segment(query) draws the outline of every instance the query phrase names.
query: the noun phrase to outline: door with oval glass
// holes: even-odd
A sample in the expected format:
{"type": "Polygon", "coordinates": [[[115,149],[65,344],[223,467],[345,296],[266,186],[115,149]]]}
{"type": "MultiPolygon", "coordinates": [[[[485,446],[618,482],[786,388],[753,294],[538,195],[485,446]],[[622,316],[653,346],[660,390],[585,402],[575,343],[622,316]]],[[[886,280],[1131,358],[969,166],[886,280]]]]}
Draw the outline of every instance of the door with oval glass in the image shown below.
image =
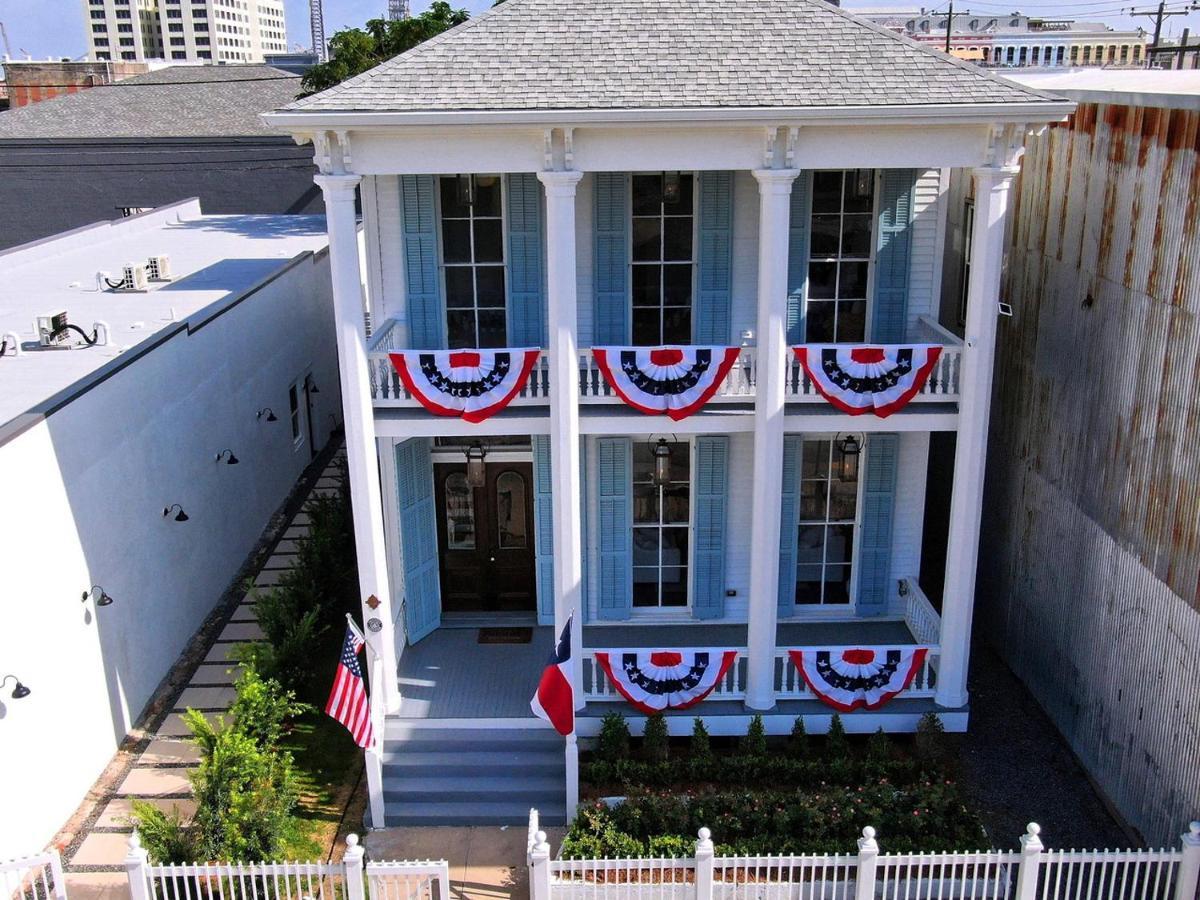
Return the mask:
{"type": "Polygon", "coordinates": [[[487,462],[485,485],[473,488],[468,482],[466,464],[435,464],[436,503],[440,513],[438,520],[442,609],[448,612],[510,611],[532,611],[536,610],[531,462],[487,462]]]}

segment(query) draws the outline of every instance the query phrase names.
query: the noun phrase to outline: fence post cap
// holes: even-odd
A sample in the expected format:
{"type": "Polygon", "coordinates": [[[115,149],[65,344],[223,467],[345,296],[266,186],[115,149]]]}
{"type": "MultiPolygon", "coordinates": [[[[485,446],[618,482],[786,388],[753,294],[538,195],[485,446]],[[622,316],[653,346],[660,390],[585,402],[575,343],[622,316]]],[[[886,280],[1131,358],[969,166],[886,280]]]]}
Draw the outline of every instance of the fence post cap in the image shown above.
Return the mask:
{"type": "Polygon", "coordinates": [[[1188,833],[1183,836],[1184,842],[1190,845],[1200,846],[1200,821],[1191,821],[1188,826],[1188,833]]]}
{"type": "Polygon", "coordinates": [[[550,848],[547,839],[547,835],[545,831],[540,830],[535,834],[534,841],[533,851],[540,854],[549,854],[550,848]]]}
{"type": "Polygon", "coordinates": [[[353,833],[349,833],[346,838],[346,844],[348,848],[353,848],[359,844],[359,837],[353,833]]]}
{"type": "Polygon", "coordinates": [[[360,841],[357,834],[351,833],[346,836],[346,848],[343,859],[350,862],[360,862],[365,854],[365,849],[360,845],[360,841]]]}
{"type": "Polygon", "coordinates": [[[142,841],[140,835],[135,829],[130,836],[128,843],[128,853],[125,861],[132,863],[145,863],[148,859],[148,852],[142,845],[142,841]]]}
{"type": "Polygon", "coordinates": [[[1030,822],[1027,826],[1025,834],[1021,836],[1020,841],[1023,850],[1030,853],[1042,851],[1043,845],[1039,837],[1041,830],[1040,825],[1034,822],[1030,822]]]}
{"type": "Polygon", "coordinates": [[[862,837],[857,840],[859,852],[867,852],[878,851],[878,845],[875,839],[876,835],[876,830],[871,826],[865,826],[862,831],[862,837]]]}
{"type": "Polygon", "coordinates": [[[698,836],[701,841],[711,841],[711,831],[706,827],[701,827],[698,831],[698,836]]]}

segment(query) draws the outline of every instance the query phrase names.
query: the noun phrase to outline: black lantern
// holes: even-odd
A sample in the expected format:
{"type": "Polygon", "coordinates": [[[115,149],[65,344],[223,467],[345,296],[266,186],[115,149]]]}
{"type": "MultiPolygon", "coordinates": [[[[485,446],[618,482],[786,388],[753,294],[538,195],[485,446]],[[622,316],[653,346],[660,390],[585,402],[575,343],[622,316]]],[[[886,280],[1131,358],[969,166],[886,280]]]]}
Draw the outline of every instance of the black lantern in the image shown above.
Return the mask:
{"type": "Polygon", "coordinates": [[[839,469],[839,479],[844,482],[856,482],[858,478],[859,460],[862,448],[862,442],[853,434],[849,434],[838,442],[841,458],[839,469]]]}
{"type": "Polygon", "coordinates": [[[31,693],[30,689],[26,686],[14,675],[5,675],[4,680],[0,680],[0,687],[6,684],[10,679],[15,682],[15,686],[11,694],[12,699],[22,699],[26,697],[31,693]]]}
{"type": "Polygon", "coordinates": [[[681,193],[681,177],[678,171],[664,172],[663,179],[663,202],[671,205],[676,204],[680,201],[681,193]]]}
{"type": "Polygon", "coordinates": [[[456,178],[456,199],[460,205],[469,206],[473,204],[473,187],[471,174],[459,174],[456,178]]]}
{"type": "Polygon", "coordinates": [[[87,591],[83,592],[81,602],[85,602],[91,597],[95,597],[95,605],[98,607],[106,607],[112,604],[114,601],[112,597],[106,593],[103,588],[98,585],[94,585],[87,591]]]}
{"type": "Polygon", "coordinates": [[[873,185],[873,170],[869,169],[857,169],[853,171],[854,184],[853,182],[853,196],[858,199],[865,199],[871,196],[873,185]]]}
{"type": "Polygon", "coordinates": [[[475,441],[466,449],[465,453],[467,460],[467,482],[472,487],[483,487],[486,483],[486,472],[485,463],[486,451],[481,442],[475,441]]]}
{"type": "Polygon", "coordinates": [[[660,487],[668,485],[671,480],[671,449],[666,440],[661,437],[652,449],[654,464],[653,484],[660,487]]]}

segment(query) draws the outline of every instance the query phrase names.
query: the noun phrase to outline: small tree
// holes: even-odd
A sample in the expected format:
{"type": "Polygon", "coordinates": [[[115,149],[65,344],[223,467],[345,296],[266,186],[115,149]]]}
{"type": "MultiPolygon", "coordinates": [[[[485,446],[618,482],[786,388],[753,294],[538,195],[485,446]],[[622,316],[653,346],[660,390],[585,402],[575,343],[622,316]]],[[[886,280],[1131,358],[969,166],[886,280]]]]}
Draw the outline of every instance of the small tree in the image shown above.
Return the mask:
{"type": "Polygon", "coordinates": [[[944,763],[949,754],[943,724],[936,713],[928,712],[919,720],[915,736],[915,751],[918,761],[925,766],[936,766],[944,763]]]}
{"type": "Polygon", "coordinates": [[[690,757],[693,762],[705,764],[710,763],[713,758],[710,736],[701,717],[695,717],[689,748],[690,757]]]}
{"type": "Polygon", "coordinates": [[[754,758],[761,758],[767,756],[767,746],[764,722],[761,715],[755,715],[752,719],[742,743],[741,751],[744,756],[754,758]]]}
{"type": "Polygon", "coordinates": [[[892,748],[891,741],[881,726],[869,739],[867,744],[866,757],[868,763],[876,767],[884,766],[892,759],[892,748]]]}
{"type": "Polygon", "coordinates": [[[797,716],[790,734],[787,746],[787,754],[791,758],[799,761],[808,757],[808,738],[802,716],[797,716]]]}
{"type": "Polygon", "coordinates": [[[604,761],[613,762],[628,758],[630,745],[630,732],[623,715],[617,712],[608,712],[603,716],[598,737],[597,756],[604,761]]]}
{"type": "Polygon", "coordinates": [[[827,753],[832,758],[847,758],[850,754],[849,742],[839,714],[834,713],[831,719],[831,723],[827,736],[827,753]]]}
{"type": "Polygon", "coordinates": [[[647,718],[643,734],[642,748],[646,758],[654,762],[662,762],[669,758],[669,733],[663,712],[656,712],[647,718]]]}

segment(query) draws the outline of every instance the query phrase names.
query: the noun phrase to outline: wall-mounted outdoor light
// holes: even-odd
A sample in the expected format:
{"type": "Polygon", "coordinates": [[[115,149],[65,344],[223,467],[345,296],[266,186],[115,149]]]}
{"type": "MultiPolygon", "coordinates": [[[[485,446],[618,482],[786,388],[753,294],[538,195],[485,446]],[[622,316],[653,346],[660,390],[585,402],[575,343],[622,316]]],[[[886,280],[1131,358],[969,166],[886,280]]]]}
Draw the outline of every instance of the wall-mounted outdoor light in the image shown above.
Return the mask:
{"type": "Polygon", "coordinates": [[[844,482],[854,482],[858,479],[859,461],[862,448],[862,443],[856,435],[849,434],[837,443],[841,454],[841,463],[839,467],[839,479],[844,482]]]}
{"type": "Polygon", "coordinates": [[[261,419],[265,416],[267,422],[277,422],[277,416],[270,407],[265,407],[257,411],[256,418],[261,419]]]}
{"type": "Polygon", "coordinates": [[[26,686],[14,675],[10,674],[5,676],[0,682],[0,687],[3,687],[10,679],[15,682],[15,686],[11,693],[12,699],[22,699],[28,696],[32,691],[26,686]]]}
{"type": "Polygon", "coordinates": [[[163,515],[165,517],[169,516],[172,512],[175,512],[174,521],[179,522],[184,522],[188,521],[189,517],[183,510],[179,504],[174,504],[169,507],[164,508],[163,515]]]}
{"type": "Polygon", "coordinates": [[[314,381],[310,377],[308,380],[308,390],[310,394],[319,394],[320,390],[314,381]]]}
{"type": "Polygon", "coordinates": [[[98,585],[94,585],[88,590],[82,593],[82,602],[86,602],[90,598],[94,597],[96,607],[105,607],[111,605],[114,601],[112,597],[106,593],[103,588],[98,585]]]}
{"type": "Polygon", "coordinates": [[[467,482],[472,487],[482,487],[486,485],[486,469],[485,464],[486,450],[480,441],[476,441],[466,448],[465,453],[467,460],[467,482]]]}
{"type": "Polygon", "coordinates": [[[238,458],[233,454],[232,450],[228,448],[215,455],[215,461],[218,463],[225,461],[227,465],[237,465],[239,462],[238,458]]]}

